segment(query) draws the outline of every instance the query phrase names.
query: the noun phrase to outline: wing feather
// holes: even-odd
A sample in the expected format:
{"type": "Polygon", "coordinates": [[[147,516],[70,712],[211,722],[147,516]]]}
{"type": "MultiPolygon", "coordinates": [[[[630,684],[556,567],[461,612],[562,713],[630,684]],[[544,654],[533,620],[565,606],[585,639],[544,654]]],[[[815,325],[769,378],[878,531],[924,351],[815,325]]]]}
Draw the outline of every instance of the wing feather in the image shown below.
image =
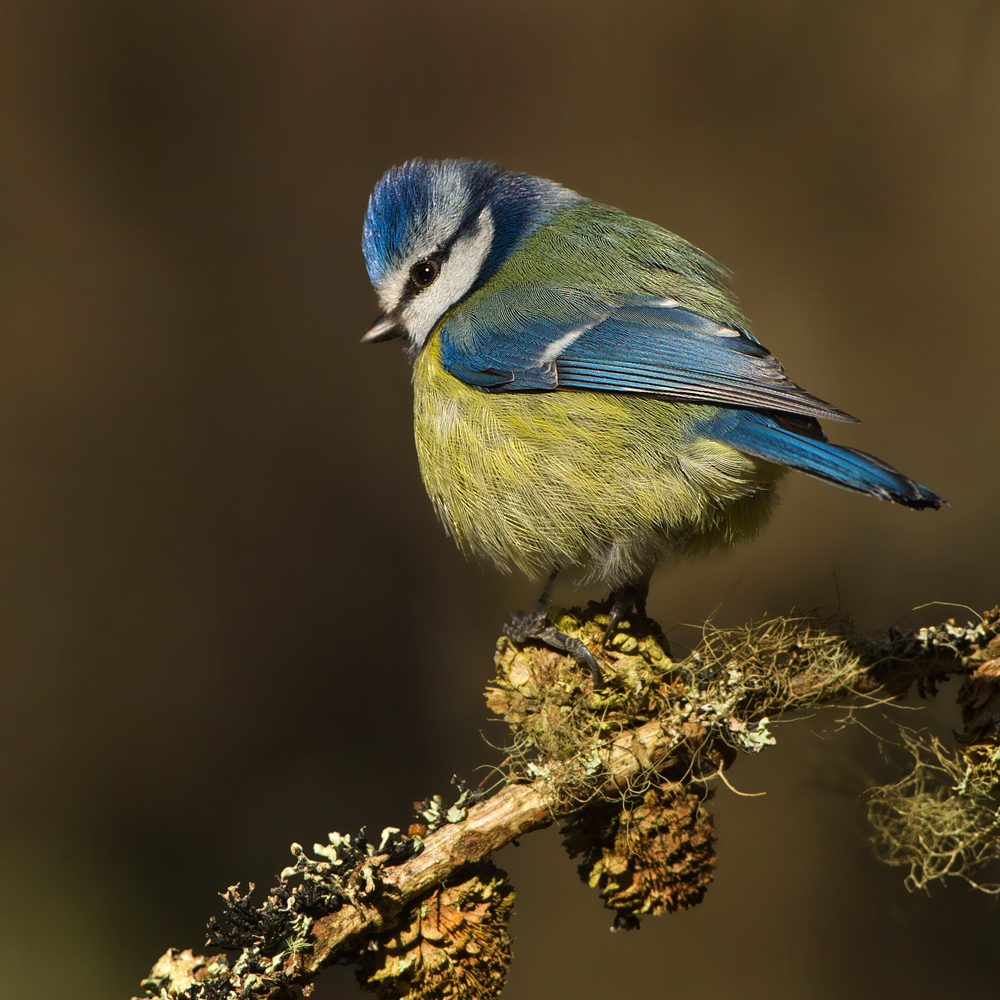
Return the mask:
{"type": "Polygon", "coordinates": [[[849,421],[856,419],[807,392],[791,380],[775,357],[746,332],[717,322],[668,298],[630,294],[611,301],[579,290],[559,290],[542,286],[510,287],[455,310],[440,327],[444,368],[469,385],[496,392],[574,390],[639,394],[728,406],[765,409],[804,416],[849,421]]]}

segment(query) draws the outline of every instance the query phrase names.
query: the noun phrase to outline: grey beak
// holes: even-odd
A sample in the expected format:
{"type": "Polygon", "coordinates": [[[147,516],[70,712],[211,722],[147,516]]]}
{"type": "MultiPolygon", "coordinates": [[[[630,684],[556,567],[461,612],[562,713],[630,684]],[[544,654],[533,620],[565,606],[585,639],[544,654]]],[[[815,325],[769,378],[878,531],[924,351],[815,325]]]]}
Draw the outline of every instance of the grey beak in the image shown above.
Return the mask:
{"type": "Polygon", "coordinates": [[[391,315],[381,315],[361,339],[361,343],[375,343],[398,338],[404,336],[405,332],[391,315]]]}

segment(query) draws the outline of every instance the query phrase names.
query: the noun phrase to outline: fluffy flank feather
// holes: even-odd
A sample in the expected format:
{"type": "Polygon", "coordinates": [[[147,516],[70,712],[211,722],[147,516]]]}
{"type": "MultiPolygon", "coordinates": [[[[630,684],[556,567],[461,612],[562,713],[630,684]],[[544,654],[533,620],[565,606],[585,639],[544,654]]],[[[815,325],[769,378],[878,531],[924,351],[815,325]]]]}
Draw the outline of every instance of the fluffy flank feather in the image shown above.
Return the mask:
{"type": "Polygon", "coordinates": [[[617,586],[645,577],[663,556],[730,545],[753,536],[768,519],[781,469],[696,434],[695,427],[716,412],[713,408],[608,393],[550,392],[492,395],[467,385],[442,370],[439,340],[432,338],[416,361],[414,375],[416,444],[425,485],[446,528],[464,550],[491,560],[501,569],[517,568],[534,578],[547,576],[554,568],[581,567],[583,579],[617,586]]]}

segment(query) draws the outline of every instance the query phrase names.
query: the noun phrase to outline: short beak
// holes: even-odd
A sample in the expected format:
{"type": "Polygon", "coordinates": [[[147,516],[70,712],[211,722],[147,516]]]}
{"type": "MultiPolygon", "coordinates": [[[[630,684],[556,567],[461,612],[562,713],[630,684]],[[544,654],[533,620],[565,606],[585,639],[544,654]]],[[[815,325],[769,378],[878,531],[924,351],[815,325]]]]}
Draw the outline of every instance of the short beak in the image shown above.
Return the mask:
{"type": "Polygon", "coordinates": [[[391,315],[381,315],[361,339],[361,343],[375,343],[390,340],[404,336],[404,331],[391,315]]]}

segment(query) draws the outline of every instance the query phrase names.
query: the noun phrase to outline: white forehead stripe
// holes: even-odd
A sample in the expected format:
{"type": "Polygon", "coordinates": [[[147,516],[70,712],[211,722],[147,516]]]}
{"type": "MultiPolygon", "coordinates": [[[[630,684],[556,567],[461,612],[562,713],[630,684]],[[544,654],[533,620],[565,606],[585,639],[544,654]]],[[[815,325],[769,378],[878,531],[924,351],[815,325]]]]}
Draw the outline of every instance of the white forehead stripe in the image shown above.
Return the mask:
{"type": "Polygon", "coordinates": [[[431,249],[447,242],[457,231],[469,206],[469,193],[466,180],[463,174],[457,170],[441,169],[433,172],[430,215],[423,220],[423,225],[419,232],[419,246],[410,246],[408,255],[418,250],[421,256],[431,249]]]}
{"type": "Polygon", "coordinates": [[[428,215],[413,220],[415,225],[407,241],[402,265],[384,276],[377,289],[380,304],[384,312],[392,312],[402,300],[407,285],[410,267],[418,260],[431,254],[449,241],[461,224],[468,206],[469,194],[465,177],[459,169],[441,169],[431,172],[430,211],[428,215]]]}
{"type": "Polygon", "coordinates": [[[415,349],[421,348],[434,326],[445,312],[465,295],[473,285],[492,246],[495,229],[491,211],[487,205],[480,213],[475,231],[456,240],[434,283],[419,293],[407,304],[402,313],[403,324],[415,349]]]}

